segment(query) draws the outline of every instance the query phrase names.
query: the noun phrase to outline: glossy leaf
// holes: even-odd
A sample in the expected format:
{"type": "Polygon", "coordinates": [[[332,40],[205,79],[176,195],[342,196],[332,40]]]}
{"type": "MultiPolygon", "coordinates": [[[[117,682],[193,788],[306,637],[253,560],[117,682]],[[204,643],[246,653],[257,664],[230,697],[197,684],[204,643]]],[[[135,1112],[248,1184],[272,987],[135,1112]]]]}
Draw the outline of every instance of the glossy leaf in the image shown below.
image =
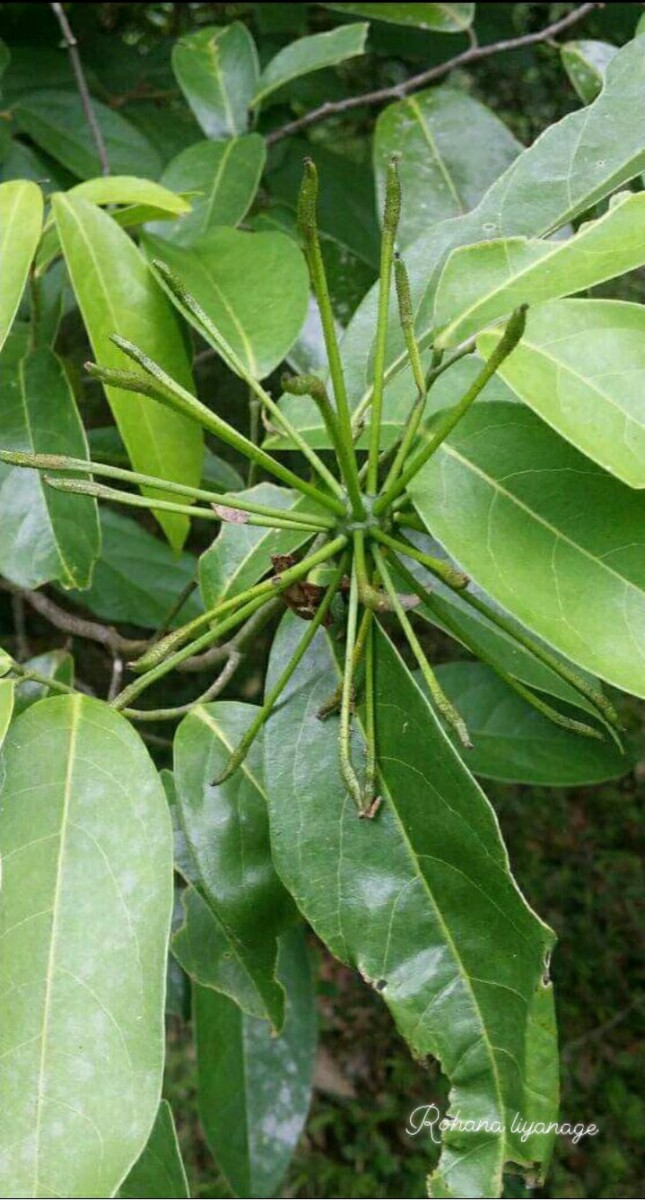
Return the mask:
{"type": "MultiPolygon", "coordinates": [[[[100,549],[100,535],[96,503],[92,498],[66,495],[47,486],[38,472],[1,464],[0,472],[0,571],[10,580],[21,587],[34,588],[50,580],[59,580],[65,588],[89,586],[93,565],[100,549]]],[[[11,366],[3,364],[0,415],[0,442],[3,449],[87,457],[87,442],[63,363],[49,350],[44,348],[28,354],[11,366]]]]}
{"type": "Polygon", "coordinates": [[[139,1197],[167,1198],[171,1200],[189,1197],[190,1193],[179,1146],[171,1107],[166,1100],[161,1100],[153,1128],[146,1147],[118,1192],[122,1200],[135,1200],[139,1197]]]}
{"type": "MultiPolygon", "coordinates": [[[[275,978],[278,934],[293,917],[292,901],[275,874],[269,850],[268,824],[261,758],[261,745],[256,742],[243,766],[220,787],[212,782],[223,771],[230,755],[257,711],[254,707],[234,702],[198,706],[180,725],[175,738],[175,781],[179,814],[205,902],[216,927],[209,937],[227,941],[228,974],[234,983],[223,988],[230,994],[241,976],[245,992],[234,996],[245,1010],[269,1020],[276,1029],[281,1027],[284,1014],[284,991],[275,978]]],[[[223,982],[219,968],[210,985],[220,991],[223,982]]],[[[205,913],[194,912],[206,934],[205,913]]],[[[185,955],[179,959],[191,974],[185,955]]],[[[212,959],[212,970],[217,969],[217,954],[212,959]]],[[[192,958],[200,958],[199,945],[192,958]]]]}
{"type": "Polygon", "coordinates": [[[41,701],[13,723],[3,749],[0,836],[4,860],[2,923],[4,980],[0,1040],[4,1063],[0,1084],[3,1117],[0,1189],[8,1195],[112,1196],[145,1145],[157,1111],[163,1064],[163,1008],[167,946],[172,900],[172,838],[166,803],[158,776],[138,735],[119,714],[102,702],[78,695],[41,701]]]}
{"type": "MultiPolygon", "coordinates": [[[[438,278],[450,250],[492,238],[546,237],[592,207],[645,169],[645,129],[638,116],[645,89],[645,44],[639,38],[623,47],[608,66],[605,87],[593,104],[567,116],[544,132],[498,179],[471,213],[440,223],[414,242],[405,254],[417,316],[417,336],[428,344],[434,324],[432,307],[438,278]]],[[[343,340],[343,357],[350,390],[355,403],[364,398],[371,384],[370,355],[365,349],[373,342],[378,289],[372,289],[354,316],[343,340]]],[[[393,304],[387,359],[393,373],[403,368],[407,359],[393,304]]]]}
{"type": "MultiPolygon", "coordinates": [[[[642,403],[645,385],[645,309],[640,305],[608,300],[563,300],[544,304],[529,312],[526,331],[519,346],[503,364],[499,372],[516,394],[573,445],[631,487],[645,488],[645,409],[642,403]]],[[[478,341],[481,353],[487,358],[498,340],[497,332],[481,334],[478,341]]]]}
{"type": "MultiPolygon", "coordinates": [[[[117,623],[125,622],[149,629],[160,628],[186,585],[197,575],[197,559],[190,553],[175,554],[166,543],[154,537],[135,521],[102,506],[101,513],[102,546],[90,588],[70,597],[104,620],[117,623]]],[[[171,628],[196,616],[202,607],[195,594],[189,597],[172,623],[171,628]]]]}
{"type": "Polygon", "coordinates": [[[420,516],[453,558],[510,613],[575,663],[622,689],[645,696],[645,569],[639,548],[645,537],[645,494],[626,488],[561,439],[525,407],[490,404],[470,412],[412,482],[409,490],[420,516]]]}
{"type": "Polygon", "coordinates": [[[569,79],[583,103],[587,104],[595,100],[602,88],[607,67],[618,51],[617,47],[608,43],[596,40],[585,39],[564,43],[560,48],[562,62],[569,79]]]}
{"type": "Polygon", "coordinates": [[[285,1026],[278,1037],[272,1035],[265,1022],[245,1014],[228,997],[198,986],[193,993],[198,1075],[198,1102],[202,1126],[208,1143],[231,1188],[236,1196],[263,1197],[276,1195],[306,1119],[310,1101],[317,1032],[314,989],[303,932],[300,927],[281,935],[278,972],[286,994],[285,1026]]]}
{"type": "Polygon", "coordinates": [[[36,184],[29,181],[17,181],[0,184],[0,270],[2,277],[2,288],[0,292],[0,350],[3,345],[14,320],[25,286],[29,270],[40,237],[43,217],[43,199],[41,190],[36,184]]]}
{"type": "Polygon", "coordinates": [[[468,212],[477,204],[487,189],[514,160],[522,149],[521,145],[493,112],[466,92],[449,86],[442,86],[416,93],[388,106],[377,119],[374,140],[374,158],[379,212],[383,211],[386,168],[392,153],[401,153],[399,168],[402,193],[402,210],[397,236],[401,249],[429,230],[433,223],[468,212]]]}
{"type": "Polygon", "coordinates": [[[504,782],[560,787],[596,784],[625,774],[633,767],[633,755],[621,753],[612,741],[598,741],[566,730],[544,717],[506,685],[491,669],[480,663],[457,662],[438,666],[437,676],[444,690],[465,721],[473,742],[473,749],[466,751],[453,739],[456,749],[474,775],[504,782]]]}
{"type": "MultiPolygon", "coordinates": [[[[58,194],[52,199],[53,210],[71,280],[96,358],[102,366],[122,368],[127,361],[110,339],[115,332],[127,336],[190,391],[192,384],[186,350],[175,316],[140,252],[109,215],[87,201],[58,194]]],[[[106,394],[135,471],[193,485],[199,482],[203,450],[201,431],[195,424],[140,395],[106,388],[106,394]]],[[[178,549],[186,538],[188,518],[166,513],[158,517],[172,545],[178,549]]]]}
{"type": "Polygon", "coordinates": [[[256,89],[259,71],[256,47],[252,37],[245,25],[238,21],[223,27],[210,26],[180,38],[173,48],[172,61],[174,73],[187,101],[204,132],[209,138],[220,139],[236,136],[246,131],[248,120],[248,108],[256,89]]]}
{"type": "MultiPolygon", "coordinates": [[[[335,956],[355,966],[383,998],[416,1057],[436,1056],[451,1083],[451,1113],[459,1112],[461,1120],[505,1121],[505,1113],[521,1111],[535,1120],[553,1120],[557,1098],[555,1041],[551,991],[542,980],[553,936],[526,904],[513,881],[493,810],[443,734],[432,709],[390,642],[380,632],[377,639],[377,731],[383,805],[375,821],[360,821],[339,777],[337,731],[333,722],[318,722],[315,711],[336,685],[338,673],[322,634],[290,681],[284,703],[273,713],[264,738],[273,853],[276,865],[304,915],[335,956]]],[[[447,1132],[432,1194],[446,1196],[500,1196],[504,1164],[510,1159],[527,1168],[547,1160],[551,1138],[537,1135],[522,1145],[511,1132],[497,1133],[447,1132]]],[[[300,631],[290,615],[281,627],[271,655],[269,681],[283,669],[300,631]]]]}
{"type": "Polygon", "coordinates": [[[325,7],[338,10],[348,14],[404,25],[416,27],[434,32],[455,33],[463,32],[471,25],[475,10],[475,3],[326,3],[325,7]]]}
{"type": "Polygon", "coordinates": [[[251,233],[218,227],[193,243],[190,249],[149,236],[145,237],[145,246],[150,258],[158,258],[171,268],[198,302],[254,376],[263,379],[282,361],[299,333],[306,316],[309,291],[308,277],[303,255],[297,246],[287,237],[279,233],[251,233]]]}
{"type": "Polygon", "coordinates": [[[509,238],[455,250],[446,264],[437,288],[434,323],[439,332],[435,345],[444,348],[456,345],[507,314],[520,304],[536,305],[583,290],[640,266],[645,262],[645,195],[627,193],[617,197],[603,217],[583,225],[572,238],[562,241],[546,241],[509,238]]]}
{"type": "MultiPolygon", "coordinates": [[[[211,608],[218,601],[239,594],[263,578],[272,568],[271,555],[288,554],[295,551],[312,537],[307,531],[274,530],[245,524],[223,523],[217,536],[208,550],[199,559],[200,590],[206,607],[211,608]]],[[[263,483],[239,494],[242,499],[287,511],[297,510],[302,501],[299,495],[270,483],[263,483]]]]}
{"type": "MultiPolygon", "coordinates": [[[[92,135],[77,92],[54,89],[43,89],[22,94],[12,110],[18,128],[29,136],[33,142],[79,178],[88,179],[101,174],[101,166],[92,135]]],[[[92,106],[103,135],[111,171],[118,175],[140,175],[155,178],[160,174],[161,160],[156,150],[144,135],[122,115],[93,98],[92,106]]]]}
{"type": "Polygon", "coordinates": [[[314,71],[332,66],[363,53],[369,25],[363,23],[343,25],[329,31],[297,39],[286,46],[270,61],[261,74],[252,102],[253,108],[263,104],[270,94],[292,80],[314,71]]]}
{"type": "Polygon", "coordinates": [[[2,678],[0,681],[0,750],[11,721],[14,705],[14,693],[15,685],[13,680],[2,678]]]}
{"type": "Polygon", "coordinates": [[[235,226],[242,220],[254,199],[260,180],[266,156],[264,140],[257,134],[253,133],[222,142],[202,141],[185,149],[165,169],[161,178],[161,183],[175,191],[191,193],[191,213],[174,222],[154,222],[148,228],[148,232],[187,247],[217,226],[235,226]]]}
{"type": "MultiPolygon", "coordinates": [[[[409,416],[416,394],[410,369],[399,372],[386,389],[381,427],[381,446],[388,447],[399,436],[409,416]]],[[[429,395],[427,408],[428,414],[456,403],[482,369],[483,360],[474,354],[459,360],[436,381],[429,395]]],[[[330,448],[331,442],[318,408],[310,399],[285,395],[280,400],[281,409],[310,445],[316,448],[330,448]]],[[[490,401],[515,402],[515,395],[499,375],[494,375],[478,398],[478,404],[490,401]]],[[[292,444],[286,437],[273,433],[264,442],[267,448],[289,448],[292,444]]],[[[365,429],[356,442],[357,448],[366,449],[369,444],[369,416],[365,429]]]]}
{"type": "MultiPolygon", "coordinates": [[[[32,658],[21,664],[23,669],[36,671],[41,675],[70,687],[74,684],[74,660],[69,652],[61,649],[47,651],[32,658]]],[[[15,697],[15,715],[18,715],[33,704],[51,694],[51,690],[46,684],[32,680],[18,680],[15,697]]]]}
{"type": "Polygon", "coordinates": [[[191,204],[176,192],[184,189],[171,189],[168,185],[136,176],[110,175],[87,180],[71,188],[68,194],[91,202],[98,205],[116,204],[121,205],[141,205],[173,215],[185,214],[191,211],[191,204]]]}
{"type": "MultiPolygon", "coordinates": [[[[326,254],[328,275],[330,262],[328,242],[333,241],[340,249],[340,257],[346,261],[348,256],[341,252],[348,250],[362,262],[377,270],[379,261],[379,230],[376,215],[376,199],[372,174],[368,169],[357,170],[356,163],[347,157],[327,149],[325,145],[313,144],[301,139],[290,139],[286,145],[280,145],[278,155],[270,159],[268,177],[272,195],[289,207],[292,224],[290,232],[298,239],[295,216],[298,195],[301,182],[303,157],[310,156],[315,160],[321,182],[318,203],[318,223],[326,254]]],[[[261,215],[262,220],[275,219],[275,209],[261,215]]]]}
{"type": "MultiPolygon", "coordinates": [[[[406,566],[431,594],[429,600],[415,609],[415,616],[428,620],[460,643],[473,654],[550,699],[554,697],[570,708],[578,708],[587,722],[589,716],[599,719],[596,707],[553,669],[537,659],[514,638],[496,625],[493,620],[468,605],[463,595],[448,588],[413,560],[404,560],[406,566]]],[[[414,532],[409,535],[418,548],[440,558],[447,558],[437,542],[425,535],[414,532]]],[[[500,609],[493,599],[471,579],[467,594],[483,600],[493,611],[500,609]]],[[[597,690],[603,691],[597,679],[577,667],[576,672],[597,690]]],[[[502,615],[517,629],[517,636],[527,635],[528,631],[501,609],[502,615]]],[[[565,657],[556,655],[561,658],[565,666],[572,666],[565,657]]],[[[542,640],[531,635],[532,640],[540,644],[542,640]]],[[[400,590],[405,592],[405,585],[402,581],[400,590]]]]}

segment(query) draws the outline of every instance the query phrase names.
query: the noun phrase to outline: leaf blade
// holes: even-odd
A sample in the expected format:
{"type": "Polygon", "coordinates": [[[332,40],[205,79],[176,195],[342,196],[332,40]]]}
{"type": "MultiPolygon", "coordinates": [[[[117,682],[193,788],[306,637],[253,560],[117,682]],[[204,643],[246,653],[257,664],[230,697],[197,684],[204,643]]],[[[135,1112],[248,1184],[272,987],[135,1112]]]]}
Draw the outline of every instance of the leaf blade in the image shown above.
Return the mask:
{"type": "Polygon", "coordinates": [[[172,833],[163,791],[143,744],[124,719],[101,702],[78,695],[41,701],[17,719],[3,749],[2,840],[5,858],[3,918],[4,948],[3,969],[19,991],[20,1003],[5,994],[2,1027],[3,1051],[10,1056],[18,1076],[6,1067],[2,1074],[3,1144],[2,1189],[28,1195],[56,1192],[73,1196],[113,1194],[146,1142],[158,1106],[163,1060],[163,1004],[167,947],[172,901],[172,833]],[[93,888],[85,886],[89,869],[93,888]],[[70,1045],[70,1018],[75,1034],[70,1045]]]}
{"type": "Polygon", "coordinates": [[[413,481],[409,490],[419,515],[451,555],[501,606],[576,664],[623,690],[645,695],[645,677],[642,632],[645,627],[645,581],[636,548],[640,530],[645,529],[645,495],[627,488],[582,456],[523,406],[490,404],[471,411],[413,481]],[[451,505],[449,521],[445,503],[446,487],[460,503],[451,505]]]}
{"type": "MultiPolygon", "coordinates": [[[[124,355],[112,344],[111,335],[119,332],[131,339],[190,391],[192,383],[186,352],[175,317],[141,254],[123,231],[105,213],[87,201],[57,193],[52,200],[53,211],[72,282],[95,355],[103,366],[122,368],[124,355]]],[[[199,483],[203,452],[202,434],[196,425],[145,397],[106,388],[106,395],[135,470],[194,486],[199,483]]],[[[159,521],[174,548],[180,548],[188,531],[188,518],[160,512],[159,521]]]]}
{"type": "Polygon", "coordinates": [[[0,351],[4,344],[16,314],[25,285],[31,263],[37,247],[42,227],[44,203],[40,188],[30,181],[12,181],[0,184],[0,269],[2,273],[2,290],[0,296],[0,351]]]}
{"type": "MultiPolygon", "coordinates": [[[[339,677],[322,635],[290,682],[284,701],[266,728],[265,753],[273,849],[277,867],[307,919],[336,956],[353,964],[382,996],[415,1054],[438,1056],[453,1083],[452,1102],[464,1120],[499,1113],[539,1109],[542,1119],[553,1119],[556,1093],[552,995],[542,982],[543,960],[553,937],[530,910],[513,883],[494,813],[443,737],[432,711],[390,643],[379,633],[377,657],[377,732],[384,803],[374,822],[360,822],[339,778],[335,729],[316,720],[316,711],[339,677]],[[534,1045],[529,1016],[537,996],[548,1008],[549,1048],[542,1081],[544,1099],[536,1101],[522,1085],[522,1072],[534,1045]],[[507,1054],[517,1059],[520,1074],[508,1063],[507,1054]],[[472,885],[478,899],[464,900],[472,885]],[[478,930],[469,932],[468,921],[474,919],[478,930]],[[461,1015],[456,1025],[453,1003],[461,1015]]],[[[500,1196],[503,1164],[508,1158],[525,1165],[549,1159],[549,1138],[535,1138],[531,1148],[512,1146],[495,1130],[486,1135],[447,1133],[435,1193],[447,1196],[500,1196]]],[[[287,617],[274,644],[269,679],[277,673],[293,649],[294,623],[287,617]]]]}

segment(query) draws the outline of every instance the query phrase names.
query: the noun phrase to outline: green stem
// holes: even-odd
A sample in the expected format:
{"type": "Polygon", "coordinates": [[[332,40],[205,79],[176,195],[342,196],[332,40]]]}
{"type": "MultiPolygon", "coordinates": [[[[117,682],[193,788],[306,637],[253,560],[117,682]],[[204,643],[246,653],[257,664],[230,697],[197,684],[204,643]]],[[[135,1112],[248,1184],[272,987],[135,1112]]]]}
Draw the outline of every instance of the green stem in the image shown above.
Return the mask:
{"type": "MultiPolygon", "coordinates": [[[[373,621],[368,622],[365,635],[365,721],[366,755],[365,807],[368,811],[376,799],[377,783],[376,719],[375,708],[375,673],[374,650],[374,630],[373,621]]],[[[366,615],[371,610],[364,610],[366,615]]]]}
{"type": "Polygon", "coordinates": [[[193,421],[222,440],[248,459],[255,461],[260,468],[338,515],[344,515],[344,507],[337,497],[327,495],[301,478],[220,418],[163,371],[156,363],[126,339],[114,334],[111,339],[126,354],[139,364],[155,381],[158,386],[152,388],[144,378],[142,387],[136,382],[141,378],[132,372],[121,372],[86,364],[88,371],[99,378],[108,386],[128,391],[138,391],[193,421]]]}
{"type": "MultiPolygon", "coordinates": [[[[467,636],[462,629],[458,629],[446,614],[442,611],[440,617],[441,624],[445,626],[455,638],[498,675],[506,684],[546,718],[570,731],[584,736],[602,740],[602,736],[598,730],[585,723],[567,717],[537,696],[520,681],[506,671],[487,654],[483,651],[475,639],[467,636]]],[[[393,559],[399,572],[408,585],[413,587],[426,608],[431,612],[435,611],[434,598],[404,566],[398,557],[394,554],[393,559]]]]}
{"type": "MultiPolygon", "coordinates": [[[[434,383],[441,375],[462,358],[472,353],[475,348],[475,343],[473,338],[449,358],[437,364],[434,353],[431,365],[425,376],[424,389],[426,395],[434,383]]],[[[379,470],[391,456],[396,453],[406,433],[407,423],[393,443],[380,455],[379,464],[379,470]]],[[[363,481],[367,473],[368,464],[366,460],[359,472],[359,480],[363,481]]],[[[386,369],[384,377],[386,384],[393,373],[386,369]]],[[[371,401],[371,389],[364,407],[365,409],[371,401]]],[[[414,341],[419,351],[422,343],[414,341]]],[[[408,351],[406,346],[406,357],[408,357],[408,351]]]]}
{"type": "MultiPolygon", "coordinates": [[[[374,611],[370,608],[365,608],[359,626],[354,651],[354,672],[358,671],[364,650],[367,636],[374,617],[374,611]]],[[[323,720],[339,710],[342,697],[342,680],[332,694],[320,707],[316,714],[319,720],[323,720]]]]}
{"type": "MultiPolygon", "coordinates": [[[[87,480],[61,479],[45,475],[43,480],[55,490],[87,496],[132,507],[155,511],[164,511],[195,518],[222,523],[225,519],[213,509],[156,499],[126,492],[87,480]]],[[[279,517],[266,517],[253,514],[246,514],[243,523],[264,528],[308,531],[312,533],[320,532],[320,525],[308,526],[291,522],[285,514],[279,517]]]]}
{"type": "Polygon", "coordinates": [[[418,664],[431,695],[440,713],[457,734],[464,747],[473,748],[465,723],[459,713],[445,694],[428,662],[405,611],[401,604],[381,551],[375,545],[373,552],[386,589],[412,652],[418,664]]]}
{"type": "Polygon", "coordinates": [[[12,659],[9,674],[14,674],[19,676],[21,682],[26,682],[31,681],[43,685],[53,691],[63,694],[79,694],[77,689],[71,686],[65,684],[30,667],[23,666],[19,663],[12,659]]]}
{"type": "Polygon", "coordinates": [[[352,446],[346,444],[337,414],[332,406],[324,383],[315,374],[282,378],[283,389],[289,394],[310,397],[317,406],[322,416],[329,439],[336,454],[344,483],[350,496],[356,474],[356,462],[352,446]]]}
{"type": "Polygon", "coordinates": [[[374,506],[374,515],[380,515],[386,511],[397,497],[404,492],[410,480],[414,478],[462,418],[501,364],[512,352],[523,335],[525,324],[527,306],[524,305],[515,310],[506,327],[503,335],[479,374],[456,406],[447,411],[429,437],[427,445],[413,456],[408,465],[391,485],[383,490],[374,506]]]}
{"type": "MultiPolygon", "coordinates": [[[[454,588],[443,575],[436,576],[454,590],[458,590],[463,601],[470,607],[478,612],[556,674],[590,702],[607,725],[621,751],[623,745],[616,731],[622,727],[618,715],[608,699],[594,688],[581,676],[539,643],[524,634],[521,629],[474,593],[454,588]]],[[[395,553],[393,557],[398,570],[407,584],[413,588],[421,600],[432,607],[432,599],[423,587],[407,569],[395,553]]],[[[479,647],[475,646],[472,651],[482,658],[479,647]]],[[[435,571],[428,561],[424,564],[435,575],[435,571]]],[[[456,636],[463,642],[464,638],[461,631],[456,636]]],[[[409,554],[409,547],[404,552],[409,554]]]]}
{"type": "Polygon", "coordinates": [[[300,562],[282,572],[278,577],[274,576],[257,584],[241,593],[221,602],[180,628],[174,631],[158,642],[138,660],[130,666],[135,670],[144,671],[153,668],[179,645],[204,627],[231,610],[256,598],[264,598],[281,591],[303,578],[316,566],[331,559],[347,545],[347,536],[339,535],[300,562]]]}
{"type": "Polygon", "coordinates": [[[424,553],[409,543],[394,538],[381,529],[376,528],[372,531],[373,537],[384,545],[419,562],[454,590],[462,591],[469,584],[469,577],[442,560],[424,553]]]}
{"type": "Polygon", "coordinates": [[[354,652],[356,639],[359,598],[359,587],[355,561],[351,579],[346,638],[346,647],[342,686],[339,744],[340,750],[340,765],[341,775],[348,791],[356,803],[359,813],[363,808],[363,793],[351,760],[351,722],[354,699],[354,652]]]}
{"type": "Polygon", "coordinates": [[[441,353],[434,352],[430,371],[427,382],[423,369],[421,358],[414,331],[414,324],[409,284],[406,270],[402,259],[398,255],[395,259],[395,276],[400,322],[402,328],[417,391],[417,398],[411,412],[397,451],[383,486],[383,490],[387,491],[398,478],[415,439],[424,413],[431,384],[437,376],[436,371],[440,365],[441,353]]]}
{"type": "Polygon", "coordinates": [[[396,157],[392,156],[387,167],[384,218],[381,247],[378,310],[374,361],[373,387],[370,424],[370,441],[368,455],[367,490],[374,495],[378,484],[378,463],[380,452],[380,444],[389,305],[395,239],[400,215],[401,196],[396,157]]]}
{"type": "Polygon", "coordinates": [[[293,524],[309,528],[316,526],[322,531],[335,527],[335,522],[323,515],[302,510],[292,512],[252,502],[235,494],[220,493],[144,474],[115,466],[63,456],[0,450],[0,460],[16,466],[40,470],[54,470],[61,473],[78,472],[115,479],[143,487],[155,488],[162,491],[237,509],[241,512],[246,512],[288,520],[293,524]]]}
{"type": "Polygon", "coordinates": [[[337,480],[299,432],[283,414],[279,407],[258,381],[254,377],[199,304],[165,263],[153,259],[153,267],[162,277],[166,285],[181,305],[187,309],[198,323],[208,341],[213,344],[228,367],[244,381],[287,436],[307,459],[314,471],[336,497],[340,499],[344,494],[337,480]]]}
{"type": "Polygon", "coordinates": [[[229,617],[209,630],[204,634],[154,666],[145,675],[129,684],[111,701],[111,705],[119,710],[129,708],[133,700],[154,683],[176,668],[187,659],[206,650],[217,640],[256,613],[266,602],[266,595],[254,599],[240,608],[229,617]]]}
{"type": "Polygon", "coordinates": [[[274,707],[312,642],[318,630],[324,622],[334,597],[337,593],[348,562],[348,556],[344,555],[339,566],[327,588],[324,597],[299,644],[284,670],[267,696],[256,717],[232,754],[224,770],[212,783],[219,785],[226,781],[243,762],[255,740],[269,717],[274,707]]]}
{"type": "Polygon", "coordinates": [[[311,159],[306,159],[298,203],[298,224],[303,241],[313,289],[319,308],[335,401],[341,440],[347,452],[343,462],[345,481],[354,517],[358,520],[363,519],[365,515],[358,477],[358,471],[353,446],[352,423],[332,308],[318,233],[317,216],[318,180],[316,167],[311,159]]]}

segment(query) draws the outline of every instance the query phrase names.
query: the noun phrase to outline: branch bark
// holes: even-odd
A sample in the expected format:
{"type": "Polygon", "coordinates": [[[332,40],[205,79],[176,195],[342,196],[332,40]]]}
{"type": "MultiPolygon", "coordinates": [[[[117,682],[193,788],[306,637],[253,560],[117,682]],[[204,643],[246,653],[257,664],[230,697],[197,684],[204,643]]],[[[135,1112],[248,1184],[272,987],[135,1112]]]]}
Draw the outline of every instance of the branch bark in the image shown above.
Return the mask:
{"type": "Polygon", "coordinates": [[[64,11],[61,3],[52,2],[51,7],[57,19],[68,50],[86,120],[92,136],[101,167],[101,173],[105,176],[110,175],[110,163],[103,135],[94,110],[91,97],[85,76],[75,36],[64,11]]]}
{"type": "Polygon", "coordinates": [[[393,100],[398,100],[428,84],[435,82],[459,67],[469,66],[493,55],[547,42],[576,24],[597,8],[603,7],[602,3],[584,3],[564,17],[539,31],[482,46],[474,45],[456,56],[409,79],[401,84],[383,88],[364,94],[326,103],[301,117],[268,134],[266,143],[273,144],[284,138],[298,133],[312,125],[338,114],[343,114],[356,108],[378,105],[393,100]]]}

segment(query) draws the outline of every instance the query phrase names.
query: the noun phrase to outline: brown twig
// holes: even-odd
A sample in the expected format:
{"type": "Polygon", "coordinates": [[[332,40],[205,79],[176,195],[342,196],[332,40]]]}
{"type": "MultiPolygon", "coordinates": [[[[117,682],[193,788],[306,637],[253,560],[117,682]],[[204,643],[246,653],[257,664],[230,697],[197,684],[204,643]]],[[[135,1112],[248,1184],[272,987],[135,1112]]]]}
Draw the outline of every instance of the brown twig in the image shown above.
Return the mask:
{"type": "Polygon", "coordinates": [[[110,163],[103,135],[94,110],[92,101],[81,62],[77,41],[65,14],[61,3],[52,2],[51,7],[56,17],[62,32],[69,54],[86,120],[93,140],[101,167],[101,173],[105,176],[110,175],[110,163]]]}
{"type": "Polygon", "coordinates": [[[496,54],[523,48],[548,41],[573,26],[597,8],[602,7],[601,3],[584,3],[568,14],[540,31],[508,39],[482,46],[472,45],[466,50],[450,59],[415,76],[400,84],[379,89],[362,95],[347,97],[342,100],[327,102],[303,116],[268,134],[266,139],[268,144],[273,144],[286,137],[296,134],[316,123],[360,107],[378,105],[388,101],[402,99],[408,94],[443,77],[456,68],[470,65],[496,54]]]}
{"type": "Polygon", "coordinates": [[[72,636],[92,641],[104,646],[114,657],[127,656],[144,653],[150,644],[149,640],[135,640],[122,637],[114,627],[99,623],[68,612],[62,608],[42,592],[23,589],[3,579],[0,582],[0,588],[22,598],[26,603],[57,629],[72,636]]]}

